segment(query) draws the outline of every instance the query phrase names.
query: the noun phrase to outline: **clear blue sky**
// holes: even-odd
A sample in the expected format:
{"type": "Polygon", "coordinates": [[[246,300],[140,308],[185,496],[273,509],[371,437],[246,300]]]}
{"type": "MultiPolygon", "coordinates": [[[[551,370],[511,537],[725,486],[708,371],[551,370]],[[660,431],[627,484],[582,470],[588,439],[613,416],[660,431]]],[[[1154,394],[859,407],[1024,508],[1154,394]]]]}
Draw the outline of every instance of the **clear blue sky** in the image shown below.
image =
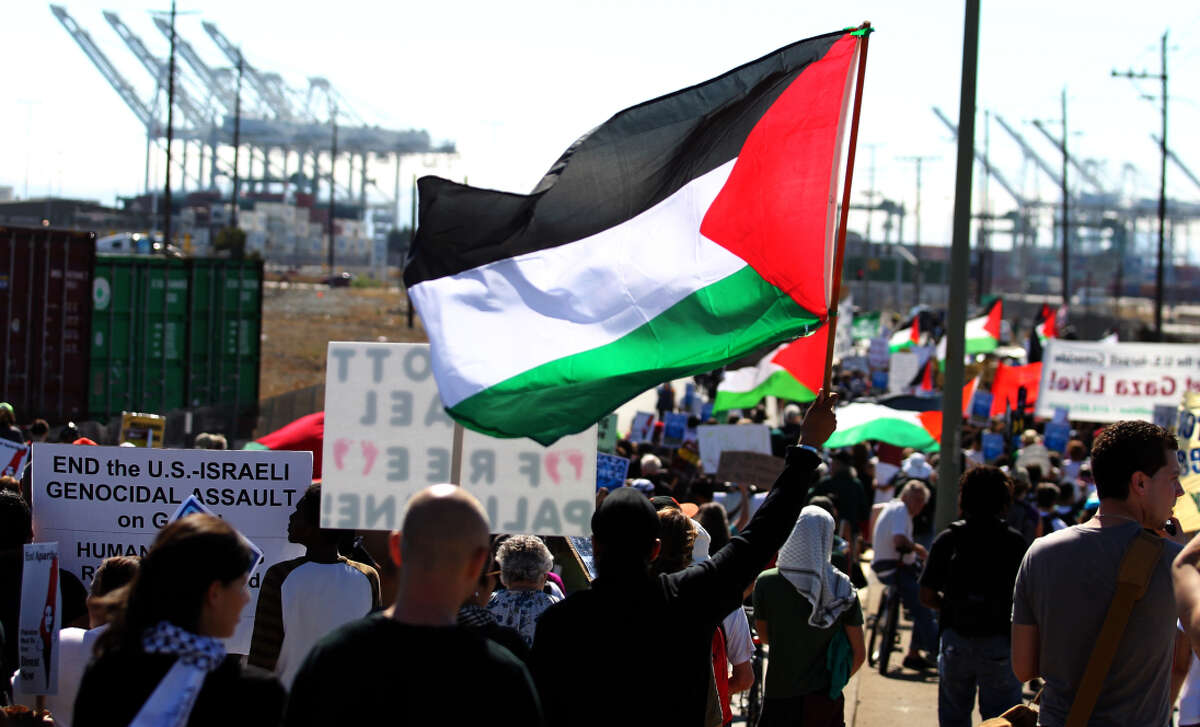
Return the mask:
{"type": "MultiPolygon", "coordinates": [[[[267,3],[260,0],[185,2],[179,8],[203,12],[179,18],[179,31],[213,65],[228,65],[199,25],[201,18],[215,23],[261,69],[278,71],[297,88],[311,75],[327,76],[366,121],[394,128],[418,127],[457,143],[462,154],[448,167],[428,169],[418,161],[408,162],[403,174],[437,172],[478,185],[526,192],[571,141],[621,108],[699,81],[798,39],[870,19],[878,30],[871,41],[855,191],[867,190],[871,144],[876,158],[876,189],[912,207],[914,167],[899,157],[928,154],[923,195],[923,238],[935,243],[949,240],[955,149],[950,135],[929,109],[936,104],[957,119],[963,11],[961,2],[847,2],[672,0],[390,3],[364,1],[267,3]]],[[[1147,136],[1159,126],[1157,107],[1139,96],[1157,92],[1157,84],[1110,78],[1112,67],[1158,70],[1158,37],[1171,30],[1172,147],[1200,173],[1200,91],[1200,7],[1163,0],[1115,3],[1014,1],[983,3],[979,87],[979,108],[997,111],[1020,129],[1055,166],[1058,154],[1026,121],[1059,117],[1059,90],[1068,86],[1073,148],[1099,160],[1115,186],[1126,162],[1136,166],[1135,193],[1157,196],[1157,148],[1147,136]]],[[[111,201],[141,190],[145,139],[139,124],[42,1],[17,0],[0,10],[0,63],[5,75],[5,113],[0,115],[0,185],[10,185],[33,196],[52,193],[111,201]]],[[[146,97],[154,86],[100,14],[113,9],[157,53],[166,55],[166,39],[152,26],[145,0],[65,1],[66,8],[146,97]]],[[[1012,141],[993,123],[991,137],[996,166],[1028,191],[1057,199],[1052,183],[1023,162],[1012,141]]],[[[1184,199],[1200,201],[1200,189],[1171,169],[1170,192],[1184,199]]],[[[992,185],[997,211],[1006,211],[1012,203],[992,185]]]]}

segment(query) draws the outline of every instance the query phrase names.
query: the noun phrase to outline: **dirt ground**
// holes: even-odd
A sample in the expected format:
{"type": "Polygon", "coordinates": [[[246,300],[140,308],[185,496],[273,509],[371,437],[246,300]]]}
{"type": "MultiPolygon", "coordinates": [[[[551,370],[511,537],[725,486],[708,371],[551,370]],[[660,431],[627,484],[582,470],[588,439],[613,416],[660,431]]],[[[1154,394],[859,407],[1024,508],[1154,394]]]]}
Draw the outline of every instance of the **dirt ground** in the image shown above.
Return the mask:
{"type": "Polygon", "coordinates": [[[323,285],[269,283],[264,290],[260,400],[323,382],[328,341],[424,342],[428,340],[418,317],[412,330],[407,327],[405,293],[396,289],[329,288],[323,285]]]}

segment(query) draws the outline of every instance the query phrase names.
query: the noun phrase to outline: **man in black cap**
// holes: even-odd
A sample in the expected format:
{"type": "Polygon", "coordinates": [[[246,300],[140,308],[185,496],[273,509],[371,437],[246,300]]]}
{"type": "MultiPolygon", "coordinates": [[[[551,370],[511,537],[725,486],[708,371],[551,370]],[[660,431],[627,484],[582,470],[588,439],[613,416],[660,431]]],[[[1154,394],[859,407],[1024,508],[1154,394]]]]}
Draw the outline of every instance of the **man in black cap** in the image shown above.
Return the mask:
{"type": "Polygon", "coordinates": [[[741,604],[746,590],[791,533],[820,460],[818,450],[837,427],[833,411],[838,395],[821,392],[804,420],[798,445],[788,450],[787,466],[747,527],[709,560],[670,574],[650,576],[649,566],[659,552],[658,519],[652,502],[632,488],[619,488],[607,497],[592,517],[592,537],[598,575],[590,590],[578,592],[546,610],[539,621],[533,647],[532,666],[549,725],[703,725],[710,684],[712,634],[722,619],[741,604]],[[602,695],[604,685],[620,686],[614,694],[602,695]]]}

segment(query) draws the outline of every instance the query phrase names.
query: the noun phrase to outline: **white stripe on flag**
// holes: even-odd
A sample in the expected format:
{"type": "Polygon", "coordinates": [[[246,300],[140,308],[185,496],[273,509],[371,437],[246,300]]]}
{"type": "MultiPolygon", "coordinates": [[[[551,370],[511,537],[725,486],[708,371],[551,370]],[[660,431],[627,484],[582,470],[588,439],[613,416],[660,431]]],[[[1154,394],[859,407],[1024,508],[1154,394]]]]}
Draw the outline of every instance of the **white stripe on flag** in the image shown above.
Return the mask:
{"type": "Polygon", "coordinates": [[[450,407],[485,389],[545,363],[600,347],[627,335],[688,296],[746,267],[745,261],[699,234],[701,220],[730,175],[737,158],[693,180],[661,203],[627,221],[582,240],[492,263],[452,276],[425,281],[409,289],[432,343],[434,369],[444,404],[450,407]]]}

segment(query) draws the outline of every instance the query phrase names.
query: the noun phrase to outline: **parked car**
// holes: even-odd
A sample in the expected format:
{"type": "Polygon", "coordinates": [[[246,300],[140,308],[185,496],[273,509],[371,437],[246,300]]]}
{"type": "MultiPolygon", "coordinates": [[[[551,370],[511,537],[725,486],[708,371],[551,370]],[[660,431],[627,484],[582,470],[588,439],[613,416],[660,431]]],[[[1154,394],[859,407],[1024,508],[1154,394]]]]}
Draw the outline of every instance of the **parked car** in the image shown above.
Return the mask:
{"type": "Polygon", "coordinates": [[[354,279],[353,273],[343,272],[329,277],[324,280],[324,283],[330,287],[349,287],[354,279]]]}

